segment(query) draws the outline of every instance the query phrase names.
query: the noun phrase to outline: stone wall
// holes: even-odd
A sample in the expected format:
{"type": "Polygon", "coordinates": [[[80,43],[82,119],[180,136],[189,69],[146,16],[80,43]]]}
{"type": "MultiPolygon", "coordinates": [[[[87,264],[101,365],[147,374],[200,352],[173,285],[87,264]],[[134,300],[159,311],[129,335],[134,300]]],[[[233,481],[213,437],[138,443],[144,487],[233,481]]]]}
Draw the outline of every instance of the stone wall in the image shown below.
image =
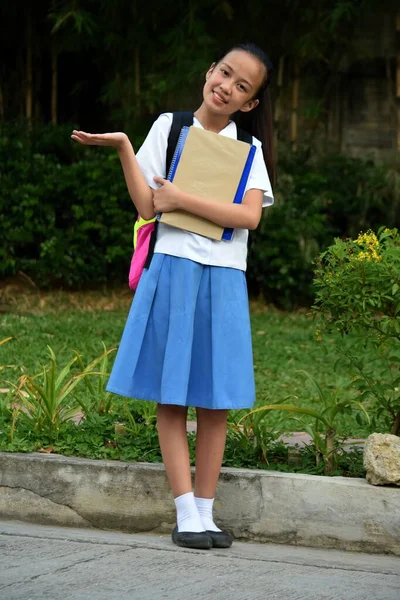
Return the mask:
{"type": "MultiPolygon", "coordinates": [[[[355,43],[356,51],[354,55],[343,55],[333,68],[333,57],[326,57],[329,67],[327,71],[318,65],[300,68],[298,120],[298,143],[312,144],[324,151],[341,151],[353,156],[371,157],[391,162],[395,160],[397,152],[397,130],[400,126],[397,122],[396,95],[396,60],[398,51],[396,47],[396,30],[395,13],[368,18],[360,24],[355,34],[355,43]],[[330,68],[331,72],[329,78],[327,74],[330,68]]],[[[282,90],[279,129],[281,138],[291,140],[291,118],[293,111],[294,66],[288,61],[285,65],[282,90]]]]}

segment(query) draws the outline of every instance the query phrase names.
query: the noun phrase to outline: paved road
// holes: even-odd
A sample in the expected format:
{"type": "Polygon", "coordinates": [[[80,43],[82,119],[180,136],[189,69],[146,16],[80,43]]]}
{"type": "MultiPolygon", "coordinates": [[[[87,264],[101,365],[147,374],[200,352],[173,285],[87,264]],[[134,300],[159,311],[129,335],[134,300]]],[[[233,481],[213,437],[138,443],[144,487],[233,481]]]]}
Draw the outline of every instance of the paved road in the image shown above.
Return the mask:
{"type": "Polygon", "coordinates": [[[212,598],[216,600],[314,600],[324,599],[341,600],[400,600],[400,558],[284,546],[236,543],[230,550],[195,551],[176,548],[167,537],[123,534],[96,530],[67,529],[10,522],[0,522],[0,600],[7,600],[190,600],[212,598]]]}

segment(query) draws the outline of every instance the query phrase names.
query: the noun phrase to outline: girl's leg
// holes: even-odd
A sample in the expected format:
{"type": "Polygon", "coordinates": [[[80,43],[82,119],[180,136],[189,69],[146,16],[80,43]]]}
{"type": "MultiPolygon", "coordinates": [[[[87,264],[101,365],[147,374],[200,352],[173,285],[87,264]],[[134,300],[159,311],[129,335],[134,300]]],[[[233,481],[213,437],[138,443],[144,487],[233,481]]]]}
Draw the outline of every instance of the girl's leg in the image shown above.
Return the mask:
{"type": "Polygon", "coordinates": [[[214,410],[197,408],[196,465],[195,492],[197,497],[206,498],[214,498],[224,453],[225,448],[227,425],[227,410],[214,410]]]}
{"type": "Polygon", "coordinates": [[[163,459],[169,482],[174,498],[192,491],[192,487],[188,444],[186,427],[187,411],[187,407],[171,405],[157,405],[157,422],[159,442],[163,459]]]}
{"type": "Polygon", "coordinates": [[[223,457],[225,447],[227,426],[227,410],[211,410],[197,408],[196,463],[195,495],[196,501],[205,529],[210,530],[219,531],[213,522],[212,513],[212,508],[223,457]]]}
{"type": "Polygon", "coordinates": [[[159,404],[157,408],[157,421],[159,441],[164,464],[175,501],[177,512],[177,522],[178,532],[191,532],[196,533],[205,531],[196,505],[192,488],[189,453],[186,427],[187,411],[186,407],[159,404]]]}

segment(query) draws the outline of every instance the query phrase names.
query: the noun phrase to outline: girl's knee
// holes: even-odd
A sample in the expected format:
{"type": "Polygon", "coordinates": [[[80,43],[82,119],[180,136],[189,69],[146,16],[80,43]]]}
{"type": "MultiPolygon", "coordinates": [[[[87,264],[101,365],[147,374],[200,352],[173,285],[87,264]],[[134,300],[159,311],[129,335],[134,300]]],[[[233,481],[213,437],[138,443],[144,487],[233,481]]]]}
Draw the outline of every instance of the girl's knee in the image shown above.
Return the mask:
{"type": "Polygon", "coordinates": [[[163,416],[171,418],[186,418],[187,414],[187,407],[175,405],[163,404],[157,404],[157,415],[162,418],[163,416]]]}
{"type": "Polygon", "coordinates": [[[228,410],[222,409],[223,410],[208,409],[200,408],[196,408],[197,418],[199,420],[204,420],[210,422],[225,422],[227,418],[228,410]]]}

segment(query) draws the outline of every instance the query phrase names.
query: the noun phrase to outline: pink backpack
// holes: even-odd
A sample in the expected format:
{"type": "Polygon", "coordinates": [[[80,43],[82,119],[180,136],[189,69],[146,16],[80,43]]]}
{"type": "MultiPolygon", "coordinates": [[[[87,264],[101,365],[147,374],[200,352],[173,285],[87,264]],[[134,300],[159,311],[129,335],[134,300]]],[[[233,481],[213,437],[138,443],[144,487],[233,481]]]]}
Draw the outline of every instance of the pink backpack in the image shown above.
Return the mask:
{"type": "Polygon", "coordinates": [[[140,217],[139,215],[134,227],[134,240],[133,238],[134,251],[130,265],[129,276],[129,286],[131,290],[136,290],[141,276],[147,260],[149,256],[149,249],[152,235],[156,228],[155,223],[156,219],[154,218],[148,221],[140,217]]]}

